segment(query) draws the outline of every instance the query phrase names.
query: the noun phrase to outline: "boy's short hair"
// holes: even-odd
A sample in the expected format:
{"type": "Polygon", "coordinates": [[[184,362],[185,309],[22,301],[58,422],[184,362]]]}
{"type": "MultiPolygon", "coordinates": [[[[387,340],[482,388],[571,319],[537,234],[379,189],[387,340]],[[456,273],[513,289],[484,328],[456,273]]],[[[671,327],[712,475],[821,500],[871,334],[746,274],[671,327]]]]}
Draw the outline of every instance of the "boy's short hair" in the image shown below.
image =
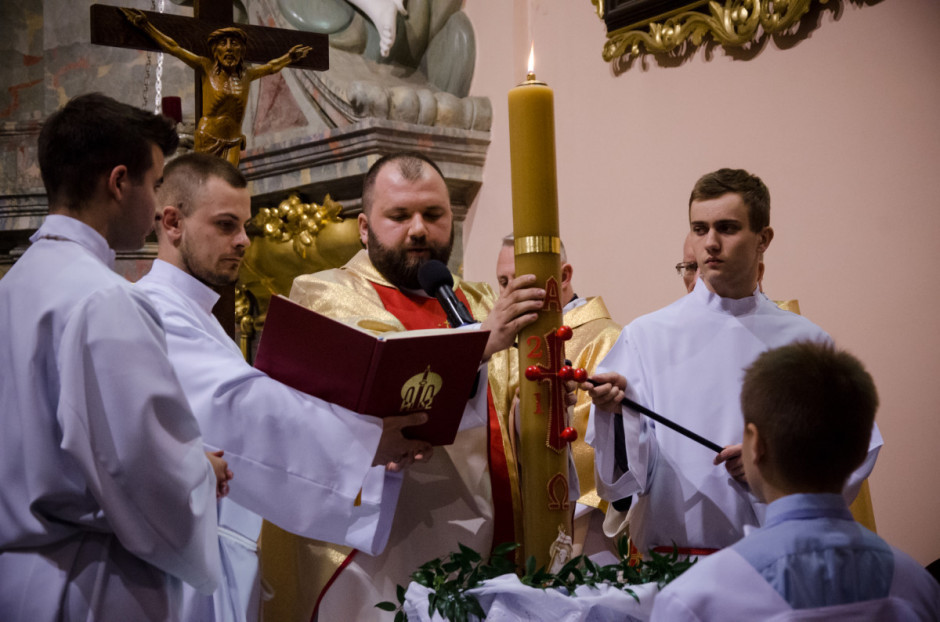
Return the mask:
{"type": "Polygon", "coordinates": [[[179,139],[172,120],[120,102],[99,93],[91,93],[73,98],[61,109],[51,115],[43,125],[38,140],[38,157],[41,174],[50,205],[65,205],[74,210],[79,209],[92,198],[100,177],[120,165],[126,165],[130,180],[138,184],[153,163],[151,145],[156,145],[166,157],[176,151],[179,139]]]}
{"type": "Polygon", "coordinates": [[[763,352],[746,371],[740,401],[746,423],[754,423],[766,445],[769,466],[789,485],[811,491],[840,490],[850,474],[865,460],[879,401],[874,382],[859,360],[847,352],[837,350],[830,344],[800,342],[763,352]]]}
{"type": "Polygon", "coordinates": [[[730,193],[738,193],[748,210],[749,230],[758,233],[770,224],[770,196],[768,188],[760,178],[742,169],[735,169],[723,168],[705,175],[698,179],[690,195],[689,206],[695,201],[714,199],[730,193]]]}

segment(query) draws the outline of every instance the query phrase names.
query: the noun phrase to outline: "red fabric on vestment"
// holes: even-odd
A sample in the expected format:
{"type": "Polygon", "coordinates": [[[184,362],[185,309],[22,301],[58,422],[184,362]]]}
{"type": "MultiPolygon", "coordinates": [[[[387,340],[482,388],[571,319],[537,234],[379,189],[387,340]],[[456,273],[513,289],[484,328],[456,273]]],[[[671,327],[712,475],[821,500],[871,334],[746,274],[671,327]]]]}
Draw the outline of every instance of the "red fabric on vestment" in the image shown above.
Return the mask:
{"type": "MultiPolygon", "coordinates": [[[[514,521],[511,488],[501,429],[491,392],[487,388],[488,418],[488,460],[494,508],[494,527],[493,546],[515,540],[514,521]]],[[[372,283],[386,310],[393,314],[408,330],[449,327],[445,311],[437,299],[418,295],[411,295],[396,288],[372,283]]],[[[458,287],[455,291],[456,296],[469,310],[470,306],[466,297],[458,287]]]]}

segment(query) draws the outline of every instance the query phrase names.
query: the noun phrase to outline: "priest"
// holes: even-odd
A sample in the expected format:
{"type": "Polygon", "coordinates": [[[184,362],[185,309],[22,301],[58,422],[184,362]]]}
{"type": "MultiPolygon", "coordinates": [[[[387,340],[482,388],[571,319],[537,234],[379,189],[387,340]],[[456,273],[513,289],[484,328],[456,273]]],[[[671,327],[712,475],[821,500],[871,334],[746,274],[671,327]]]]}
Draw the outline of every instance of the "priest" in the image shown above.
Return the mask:
{"type": "MultiPolygon", "coordinates": [[[[510,398],[505,386],[489,386],[484,378],[467,408],[454,444],[437,449],[428,464],[415,465],[406,472],[387,550],[374,558],[351,550],[336,550],[308,542],[285,542],[280,559],[295,559],[299,550],[309,557],[305,567],[294,577],[295,587],[276,587],[272,607],[279,608],[277,591],[294,590],[304,604],[292,613],[265,608],[265,615],[284,620],[308,620],[315,604],[320,620],[379,620],[382,614],[374,605],[381,601],[396,601],[396,584],[407,585],[411,573],[428,560],[456,551],[461,543],[486,555],[494,544],[519,540],[514,521],[519,519],[519,494],[506,419],[510,398]]],[[[359,229],[361,241],[367,247],[341,268],[296,278],[290,297],[319,312],[376,333],[446,326],[447,317],[439,302],[422,291],[417,279],[418,268],[431,258],[447,262],[453,243],[453,214],[444,177],[434,162],[420,153],[396,153],[377,160],[364,179],[359,229]]],[[[498,300],[488,285],[468,282],[454,275],[456,295],[490,334],[483,360],[511,345],[518,330],[535,320],[546,292],[533,286],[534,274],[516,277],[498,300]]]]}

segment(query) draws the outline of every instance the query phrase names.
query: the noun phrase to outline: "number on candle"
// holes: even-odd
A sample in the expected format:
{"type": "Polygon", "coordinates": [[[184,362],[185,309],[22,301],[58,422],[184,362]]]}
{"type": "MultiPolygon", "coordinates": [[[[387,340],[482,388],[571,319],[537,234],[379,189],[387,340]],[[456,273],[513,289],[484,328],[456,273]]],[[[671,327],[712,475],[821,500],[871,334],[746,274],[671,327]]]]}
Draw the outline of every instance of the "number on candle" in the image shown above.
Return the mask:
{"type": "Polygon", "coordinates": [[[527,356],[530,359],[543,359],[542,346],[542,341],[540,337],[535,335],[527,337],[526,343],[532,347],[527,356]]]}

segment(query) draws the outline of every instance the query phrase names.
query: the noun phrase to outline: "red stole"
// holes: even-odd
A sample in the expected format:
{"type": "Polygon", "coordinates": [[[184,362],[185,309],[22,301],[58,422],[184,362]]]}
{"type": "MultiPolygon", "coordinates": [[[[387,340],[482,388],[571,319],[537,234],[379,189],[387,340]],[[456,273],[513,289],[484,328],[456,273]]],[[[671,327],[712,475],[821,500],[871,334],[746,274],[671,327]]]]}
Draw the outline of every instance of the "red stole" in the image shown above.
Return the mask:
{"type": "MultiPolygon", "coordinates": [[[[494,525],[493,546],[506,542],[515,542],[514,521],[511,488],[500,426],[492,395],[488,387],[487,391],[488,411],[488,461],[494,507],[494,525]]],[[[406,330],[449,327],[445,311],[437,299],[418,295],[411,295],[396,288],[372,283],[386,310],[393,314],[404,326],[406,330]]],[[[457,297],[469,310],[470,306],[465,295],[458,287],[455,291],[457,297]]]]}

